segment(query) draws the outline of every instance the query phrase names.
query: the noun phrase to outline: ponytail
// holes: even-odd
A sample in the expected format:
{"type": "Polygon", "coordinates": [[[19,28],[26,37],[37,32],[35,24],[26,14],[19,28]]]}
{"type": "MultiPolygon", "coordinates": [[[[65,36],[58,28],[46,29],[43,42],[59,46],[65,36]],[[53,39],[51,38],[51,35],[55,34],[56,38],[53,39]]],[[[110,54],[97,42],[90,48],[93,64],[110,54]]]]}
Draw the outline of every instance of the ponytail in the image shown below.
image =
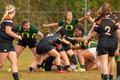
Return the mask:
{"type": "Polygon", "coordinates": [[[110,14],[110,9],[111,11],[110,4],[106,3],[100,8],[99,12],[100,14],[100,16],[99,17],[95,19],[95,22],[99,24],[101,21],[104,16],[105,18],[105,16],[110,14]]]}
{"type": "Polygon", "coordinates": [[[1,24],[5,18],[8,14],[8,11],[6,10],[0,22],[1,24]]]}
{"type": "Polygon", "coordinates": [[[15,10],[15,9],[13,5],[8,5],[7,7],[6,5],[6,10],[0,22],[1,24],[5,18],[9,16],[7,15],[15,10]]]}
{"type": "Polygon", "coordinates": [[[100,24],[103,17],[105,17],[105,14],[103,12],[100,16],[95,19],[95,22],[98,24],[100,24]]]}

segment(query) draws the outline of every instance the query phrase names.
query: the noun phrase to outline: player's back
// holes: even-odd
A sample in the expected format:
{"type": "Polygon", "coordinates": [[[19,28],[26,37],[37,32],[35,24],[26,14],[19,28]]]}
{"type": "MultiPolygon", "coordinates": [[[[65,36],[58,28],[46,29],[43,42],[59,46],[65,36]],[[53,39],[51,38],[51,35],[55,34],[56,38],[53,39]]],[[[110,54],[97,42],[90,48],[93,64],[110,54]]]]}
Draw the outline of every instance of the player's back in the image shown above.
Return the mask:
{"type": "Polygon", "coordinates": [[[105,38],[110,37],[114,38],[115,36],[115,29],[116,31],[115,27],[115,23],[111,20],[113,19],[107,18],[103,18],[105,19],[102,19],[100,24],[99,27],[99,38],[105,38]]]}

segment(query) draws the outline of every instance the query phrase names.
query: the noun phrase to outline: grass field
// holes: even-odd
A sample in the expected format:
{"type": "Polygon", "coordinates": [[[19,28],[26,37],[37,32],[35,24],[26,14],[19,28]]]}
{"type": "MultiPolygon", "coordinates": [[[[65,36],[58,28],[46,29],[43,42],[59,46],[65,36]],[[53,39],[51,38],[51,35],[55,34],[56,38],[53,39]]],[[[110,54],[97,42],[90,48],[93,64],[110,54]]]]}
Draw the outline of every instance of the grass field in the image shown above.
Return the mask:
{"type": "MultiPolygon", "coordinates": [[[[40,72],[28,73],[28,68],[30,65],[33,59],[33,56],[31,52],[27,47],[23,52],[19,59],[19,67],[20,77],[21,79],[19,80],[100,80],[100,76],[99,78],[100,72],[97,70],[90,70],[86,72],[70,72],[63,74],[62,74],[55,72],[40,72]]],[[[12,80],[12,77],[11,72],[7,72],[7,70],[9,66],[8,60],[7,62],[6,60],[4,67],[1,69],[0,74],[0,80],[12,80]]]]}

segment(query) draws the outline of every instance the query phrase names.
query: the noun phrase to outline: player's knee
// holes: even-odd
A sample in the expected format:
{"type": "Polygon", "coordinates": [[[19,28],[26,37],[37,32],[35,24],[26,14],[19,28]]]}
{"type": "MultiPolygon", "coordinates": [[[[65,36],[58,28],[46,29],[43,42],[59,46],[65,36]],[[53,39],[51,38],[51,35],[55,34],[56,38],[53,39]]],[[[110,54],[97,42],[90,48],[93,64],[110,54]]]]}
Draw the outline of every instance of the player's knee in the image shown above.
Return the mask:
{"type": "Polygon", "coordinates": [[[97,66],[101,67],[102,66],[100,62],[95,63],[97,64],[97,66]]]}
{"type": "Polygon", "coordinates": [[[59,56],[60,58],[60,54],[56,54],[57,59],[59,56]]]}

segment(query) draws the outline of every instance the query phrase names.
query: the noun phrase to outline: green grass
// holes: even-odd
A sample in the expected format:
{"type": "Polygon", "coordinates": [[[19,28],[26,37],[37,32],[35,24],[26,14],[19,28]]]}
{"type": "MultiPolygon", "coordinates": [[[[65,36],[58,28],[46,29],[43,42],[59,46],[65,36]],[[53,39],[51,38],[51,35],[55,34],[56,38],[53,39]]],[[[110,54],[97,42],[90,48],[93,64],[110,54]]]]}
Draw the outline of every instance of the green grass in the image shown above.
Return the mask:
{"type": "MultiPolygon", "coordinates": [[[[27,48],[26,48],[20,56],[19,61],[19,72],[21,80],[100,80],[100,76],[99,78],[100,72],[97,70],[91,70],[84,72],[70,72],[63,74],[62,74],[55,72],[38,72],[30,73],[28,72],[28,68],[30,65],[34,57],[30,50],[27,48]]],[[[7,72],[7,68],[8,69],[10,65],[8,61],[6,59],[5,64],[1,71],[0,72],[0,80],[12,80],[12,77],[11,72],[7,72]]]]}

